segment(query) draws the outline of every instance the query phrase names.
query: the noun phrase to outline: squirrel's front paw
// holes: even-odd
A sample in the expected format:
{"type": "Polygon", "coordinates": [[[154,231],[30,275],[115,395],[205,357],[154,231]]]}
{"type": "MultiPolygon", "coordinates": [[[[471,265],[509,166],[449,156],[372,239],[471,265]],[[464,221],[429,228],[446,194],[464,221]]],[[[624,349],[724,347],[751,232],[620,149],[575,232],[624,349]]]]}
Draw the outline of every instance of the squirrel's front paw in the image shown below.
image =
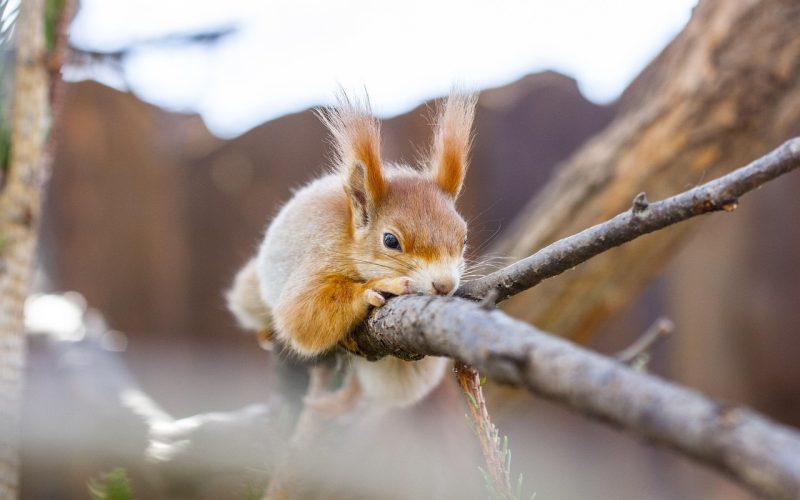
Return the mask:
{"type": "Polygon", "coordinates": [[[378,279],[373,282],[369,283],[369,288],[376,291],[396,295],[403,295],[412,293],[411,285],[412,281],[409,277],[397,277],[395,278],[386,278],[378,279]]]}
{"type": "Polygon", "coordinates": [[[403,295],[412,293],[411,283],[411,279],[407,277],[399,277],[395,278],[382,278],[367,283],[368,288],[364,291],[364,296],[367,302],[373,306],[378,307],[383,306],[386,300],[382,294],[386,293],[394,295],[403,295]]]}
{"type": "Polygon", "coordinates": [[[378,291],[371,289],[366,289],[364,293],[364,297],[369,304],[376,307],[380,307],[384,305],[386,300],[378,291]]]}

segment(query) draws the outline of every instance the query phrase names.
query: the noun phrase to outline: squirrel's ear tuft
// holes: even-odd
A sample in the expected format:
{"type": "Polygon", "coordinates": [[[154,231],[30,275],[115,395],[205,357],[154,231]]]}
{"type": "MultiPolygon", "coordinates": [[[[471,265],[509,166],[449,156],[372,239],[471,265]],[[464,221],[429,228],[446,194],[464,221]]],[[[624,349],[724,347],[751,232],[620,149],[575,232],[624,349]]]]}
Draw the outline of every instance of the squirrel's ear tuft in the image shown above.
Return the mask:
{"type": "Polygon", "coordinates": [[[368,98],[351,99],[342,90],[338,96],[338,105],[334,108],[319,112],[320,118],[332,135],[339,172],[343,179],[351,210],[354,224],[358,227],[366,225],[373,215],[377,205],[385,194],[386,182],[381,171],[380,148],[380,129],[379,122],[372,114],[368,98]]]}
{"type": "Polygon", "coordinates": [[[472,127],[477,100],[477,96],[469,94],[453,93],[438,109],[431,155],[430,160],[435,181],[439,187],[454,199],[459,195],[468,166],[468,157],[472,139],[472,127]]]}

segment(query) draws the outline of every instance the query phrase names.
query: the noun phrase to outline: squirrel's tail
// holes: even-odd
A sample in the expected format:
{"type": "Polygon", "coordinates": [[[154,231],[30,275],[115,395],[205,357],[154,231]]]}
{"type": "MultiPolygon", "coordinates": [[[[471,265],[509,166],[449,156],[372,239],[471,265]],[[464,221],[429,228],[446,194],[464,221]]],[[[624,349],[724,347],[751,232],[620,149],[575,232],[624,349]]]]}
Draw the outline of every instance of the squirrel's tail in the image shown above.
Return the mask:
{"type": "Polygon", "coordinates": [[[377,361],[372,362],[357,356],[352,356],[352,362],[362,388],[366,396],[376,402],[394,406],[408,406],[417,402],[429,394],[440,382],[446,370],[449,360],[445,358],[433,357],[427,357],[417,361],[405,361],[391,356],[387,356],[377,361]]]}
{"type": "Polygon", "coordinates": [[[258,279],[256,258],[247,263],[237,274],[232,287],[226,294],[227,305],[241,327],[245,329],[258,332],[260,342],[269,341],[271,337],[272,316],[269,308],[262,298],[258,279]]]}

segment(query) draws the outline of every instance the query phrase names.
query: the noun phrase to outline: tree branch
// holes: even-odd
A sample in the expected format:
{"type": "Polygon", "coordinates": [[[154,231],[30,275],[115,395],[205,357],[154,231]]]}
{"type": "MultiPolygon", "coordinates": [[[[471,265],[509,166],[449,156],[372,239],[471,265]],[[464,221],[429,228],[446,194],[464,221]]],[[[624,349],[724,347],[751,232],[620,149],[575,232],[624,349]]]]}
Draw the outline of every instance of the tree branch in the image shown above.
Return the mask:
{"type": "MultiPolygon", "coordinates": [[[[795,431],[775,423],[747,409],[714,402],[700,394],[628,368],[615,361],[538,330],[499,311],[487,310],[486,305],[459,298],[407,296],[394,298],[372,313],[365,326],[354,333],[353,340],[358,352],[372,360],[389,354],[412,361],[423,355],[447,356],[465,363],[497,381],[522,386],[539,395],[567,405],[580,412],[642,436],[719,469],[759,494],[782,498],[796,498],[800,493],[800,435],[795,431]]],[[[725,176],[651,205],[642,195],[637,197],[630,211],[549,246],[534,255],[482,279],[465,285],[457,294],[475,299],[487,296],[505,298],[560,273],[604,251],[648,233],[701,214],[735,208],[739,197],[764,183],[800,166],[800,137],[787,142],[769,154],[725,176]]]]}
{"type": "Polygon", "coordinates": [[[770,153],[724,176],[659,202],[650,204],[643,195],[637,196],[630,210],[622,213],[609,220],[551,244],[532,255],[482,278],[465,283],[457,292],[459,296],[479,301],[492,289],[497,291],[497,301],[501,301],[538,284],[548,278],[558,275],[599,254],[643,235],[699,215],[722,210],[731,211],[735,209],[741,196],[769,181],[800,166],[800,137],[789,140],[770,153]]]}
{"type": "Polygon", "coordinates": [[[355,339],[361,351],[374,357],[389,355],[410,359],[418,358],[419,354],[445,356],[460,360],[499,382],[522,386],[543,397],[566,405],[584,414],[637,434],[658,444],[671,448],[724,472],[761,495],[780,498],[796,498],[800,493],[800,435],[795,431],[771,421],[747,409],[713,401],[700,394],[628,368],[620,363],[538,330],[499,311],[487,311],[474,302],[458,298],[444,298],[424,296],[404,296],[392,299],[371,315],[366,328],[356,332],[355,339]]]}
{"type": "Polygon", "coordinates": [[[0,498],[17,499],[19,457],[18,453],[20,422],[19,418],[26,350],[22,314],[33,264],[36,241],[36,225],[41,208],[41,183],[45,168],[43,160],[48,114],[48,78],[43,63],[44,52],[44,0],[30,0],[21,4],[15,28],[17,41],[14,77],[14,95],[10,158],[9,166],[0,193],[0,498]]]}

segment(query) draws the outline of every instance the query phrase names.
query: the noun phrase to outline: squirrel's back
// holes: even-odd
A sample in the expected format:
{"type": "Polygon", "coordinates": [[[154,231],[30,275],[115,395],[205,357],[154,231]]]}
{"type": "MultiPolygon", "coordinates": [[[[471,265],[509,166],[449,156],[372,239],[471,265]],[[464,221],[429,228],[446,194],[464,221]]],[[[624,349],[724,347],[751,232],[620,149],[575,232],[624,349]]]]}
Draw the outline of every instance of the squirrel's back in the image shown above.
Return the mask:
{"type": "Polygon", "coordinates": [[[309,274],[311,268],[324,267],[332,261],[341,260],[340,251],[345,237],[342,233],[349,216],[345,195],[340,176],[333,174],[328,174],[315,180],[298,190],[290,200],[284,205],[269,227],[259,250],[257,267],[262,296],[268,306],[275,307],[282,291],[293,273],[309,274]]]}

